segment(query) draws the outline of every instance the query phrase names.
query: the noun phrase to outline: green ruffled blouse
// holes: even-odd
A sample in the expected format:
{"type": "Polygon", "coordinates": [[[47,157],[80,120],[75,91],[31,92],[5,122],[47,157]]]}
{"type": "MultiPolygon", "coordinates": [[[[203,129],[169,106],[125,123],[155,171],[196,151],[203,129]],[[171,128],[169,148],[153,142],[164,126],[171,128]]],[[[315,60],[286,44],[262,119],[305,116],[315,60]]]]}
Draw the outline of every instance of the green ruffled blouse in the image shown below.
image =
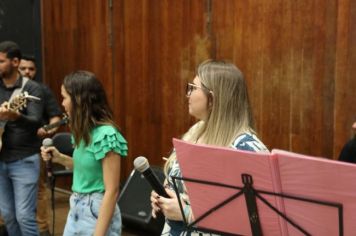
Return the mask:
{"type": "Polygon", "coordinates": [[[102,164],[101,159],[103,159],[109,151],[113,151],[123,157],[127,156],[128,149],[127,142],[117,129],[109,125],[101,125],[94,128],[91,133],[91,142],[89,145],[85,146],[83,141],[80,142],[79,146],[74,149],[73,156],[73,179],[72,192],[82,193],[103,192],[105,191],[103,176],[102,164]]]}

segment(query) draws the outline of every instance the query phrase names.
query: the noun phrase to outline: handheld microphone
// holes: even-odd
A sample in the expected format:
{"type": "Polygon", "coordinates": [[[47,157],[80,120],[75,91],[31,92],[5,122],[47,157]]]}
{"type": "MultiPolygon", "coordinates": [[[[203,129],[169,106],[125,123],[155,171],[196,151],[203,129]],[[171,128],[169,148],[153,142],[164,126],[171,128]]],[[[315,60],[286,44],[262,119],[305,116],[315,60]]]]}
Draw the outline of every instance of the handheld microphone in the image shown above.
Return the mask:
{"type": "Polygon", "coordinates": [[[152,170],[149,165],[148,161],[145,157],[141,156],[139,156],[134,160],[134,164],[135,170],[139,171],[145,178],[149,183],[155,192],[161,196],[165,197],[166,198],[170,198],[168,194],[166,192],[163,186],[160,182],[157,177],[152,170]]]}
{"type": "MultiPolygon", "coordinates": [[[[46,164],[47,177],[50,178],[52,178],[53,174],[52,169],[52,161],[51,159],[45,162],[46,164]]],[[[42,147],[43,146],[46,148],[53,146],[53,140],[50,138],[45,138],[42,143],[42,147]]]]}

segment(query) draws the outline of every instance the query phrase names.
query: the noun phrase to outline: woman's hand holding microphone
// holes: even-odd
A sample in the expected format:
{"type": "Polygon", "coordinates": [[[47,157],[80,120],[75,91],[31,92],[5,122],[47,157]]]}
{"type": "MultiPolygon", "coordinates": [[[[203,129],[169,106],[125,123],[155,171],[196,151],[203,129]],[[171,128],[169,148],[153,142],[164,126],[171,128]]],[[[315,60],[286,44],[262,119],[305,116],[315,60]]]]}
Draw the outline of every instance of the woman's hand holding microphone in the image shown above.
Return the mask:
{"type": "Polygon", "coordinates": [[[46,146],[41,146],[41,155],[42,159],[46,162],[52,160],[54,162],[58,163],[60,158],[61,153],[53,146],[45,147],[46,146]]]}
{"type": "MultiPolygon", "coordinates": [[[[164,214],[167,219],[176,221],[179,220],[183,220],[183,217],[180,209],[179,204],[176,193],[172,190],[168,188],[166,188],[166,192],[170,197],[171,198],[166,198],[158,195],[154,190],[153,192],[152,190],[150,199],[151,201],[152,213],[151,213],[154,218],[156,218],[158,213],[161,212],[164,214]]],[[[186,207],[186,203],[183,200],[182,204],[184,209],[186,207]]]]}

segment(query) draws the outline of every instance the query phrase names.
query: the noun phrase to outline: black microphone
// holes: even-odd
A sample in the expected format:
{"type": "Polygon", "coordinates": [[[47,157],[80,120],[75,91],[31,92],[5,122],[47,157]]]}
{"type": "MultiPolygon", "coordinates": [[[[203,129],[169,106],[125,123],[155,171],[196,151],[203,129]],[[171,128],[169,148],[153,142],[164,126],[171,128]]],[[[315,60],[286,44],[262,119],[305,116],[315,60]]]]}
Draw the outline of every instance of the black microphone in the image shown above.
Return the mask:
{"type": "Polygon", "coordinates": [[[168,194],[166,192],[163,186],[160,182],[157,177],[152,170],[149,165],[148,161],[145,157],[141,156],[138,156],[134,161],[134,165],[135,169],[141,173],[149,183],[155,192],[161,196],[165,197],[166,198],[170,198],[168,194]]]}
{"type": "MultiPolygon", "coordinates": [[[[51,159],[45,162],[46,164],[47,177],[50,178],[52,178],[53,174],[52,169],[52,161],[51,159]]],[[[53,146],[53,140],[50,138],[45,138],[42,143],[42,147],[43,146],[46,148],[53,146]]],[[[51,152],[50,155],[52,156],[51,152]]]]}

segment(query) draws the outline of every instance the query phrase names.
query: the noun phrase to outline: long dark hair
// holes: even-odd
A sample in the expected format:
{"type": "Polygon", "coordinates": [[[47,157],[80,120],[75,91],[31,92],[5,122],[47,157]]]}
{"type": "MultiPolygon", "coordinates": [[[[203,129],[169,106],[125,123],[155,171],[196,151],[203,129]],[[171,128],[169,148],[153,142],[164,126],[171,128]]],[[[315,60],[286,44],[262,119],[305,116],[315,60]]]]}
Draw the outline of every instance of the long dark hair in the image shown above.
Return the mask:
{"type": "Polygon", "coordinates": [[[68,75],[64,78],[63,85],[65,90],[70,96],[72,105],[70,113],[70,124],[76,146],[77,147],[82,139],[87,146],[91,141],[90,134],[91,130],[96,126],[102,124],[110,124],[115,126],[113,119],[113,114],[110,108],[105,91],[101,83],[92,72],[85,71],[77,71],[68,75]]]}

